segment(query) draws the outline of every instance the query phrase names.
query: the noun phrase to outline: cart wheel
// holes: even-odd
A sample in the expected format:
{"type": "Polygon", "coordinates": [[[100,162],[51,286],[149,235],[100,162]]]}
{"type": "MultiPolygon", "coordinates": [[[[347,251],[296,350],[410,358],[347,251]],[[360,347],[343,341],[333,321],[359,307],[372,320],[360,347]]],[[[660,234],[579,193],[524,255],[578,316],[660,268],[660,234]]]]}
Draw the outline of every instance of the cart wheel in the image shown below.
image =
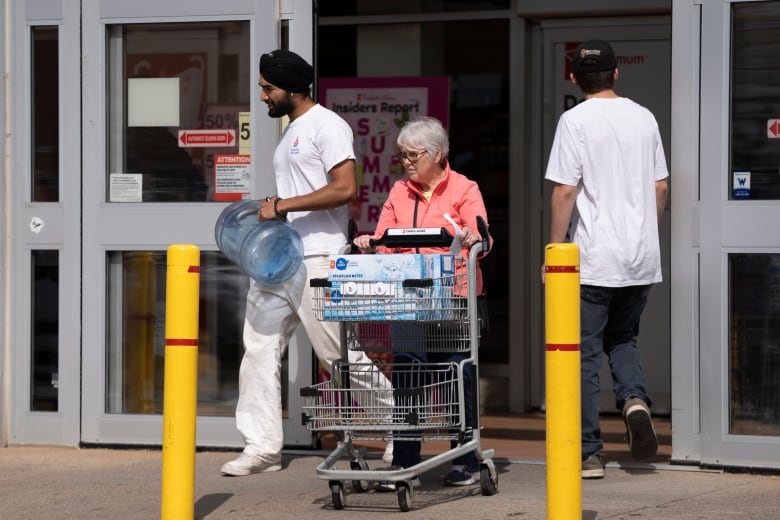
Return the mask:
{"type": "Polygon", "coordinates": [[[490,460],[480,465],[480,482],[482,494],[486,496],[490,496],[496,494],[498,490],[498,473],[492,460],[490,460]]]}
{"type": "Polygon", "coordinates": [[[407,512],[412,509],[413,497],[411,488],[408,482],[400,481],[396,483],[397,494],[399,506],[402,512],[407,512]]]}
{"type": "MultiPolygon", "coordinates": [[[[370,481],[366,480],[354,480],[350,483],[352,484],[352,489],[357,493],[363,493],[369,490],[370,485],[370,481]]],[[[350,461],[350,466],[353,471],[365,471],[369,470],[368,463],[362,459],[350,461]]]]}
{"type": "Polygon", "coordinates": [[[340,510],[344,508],[346,504],[346,496],[343,485],[340,481],[330,481],[329,484],[333,505],[335,510],[340,510]]]}

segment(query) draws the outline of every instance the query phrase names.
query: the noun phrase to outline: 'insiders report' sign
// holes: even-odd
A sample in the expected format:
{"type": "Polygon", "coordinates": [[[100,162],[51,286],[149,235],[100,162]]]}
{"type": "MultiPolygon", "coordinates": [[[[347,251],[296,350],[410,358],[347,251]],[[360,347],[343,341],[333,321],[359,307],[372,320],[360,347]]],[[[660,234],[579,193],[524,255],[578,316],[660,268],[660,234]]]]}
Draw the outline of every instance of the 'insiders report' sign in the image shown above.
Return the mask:
{"type": "Polygon", "coordinates": [[[448,127],[449,79],[445,76],[420,77],[360,78],[321,78],[319,86],[319,102],[345,119],[353,129],[358,180],[358,198],[349,206],[350,216],[356,223],[359,233],[373,232],[383,205],[394,182],[405,175],[403,164],[394,156],[397,152],[396,139],[401,127],[408,121],[424,116],[434,116],[448,127]]]}

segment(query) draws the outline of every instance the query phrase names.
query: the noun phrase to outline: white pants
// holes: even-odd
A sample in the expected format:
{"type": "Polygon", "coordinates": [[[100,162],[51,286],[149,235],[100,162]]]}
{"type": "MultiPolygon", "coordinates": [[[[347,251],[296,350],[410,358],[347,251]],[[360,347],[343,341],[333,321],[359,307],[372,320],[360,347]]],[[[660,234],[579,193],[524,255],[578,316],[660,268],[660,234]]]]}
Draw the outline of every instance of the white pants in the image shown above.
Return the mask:
{"type": "MultiPolygon", "coordinates": [[[[313,292],[308,282],[311,278],[327,278],[328,256],[306,257],[298,271],[288,282],[274,286],[260,285],[252,281],[248,292],[243,337],[245,351],[239,371],[239,393],[236,411],[237,428],[244,438],[246,445],[244,452],[271,462],[280,462],[283,444],[281,362],[289,341],[299,323],[303,325],[316,355],[329,371],[333,362],[341,358],[339,322],[321,321],[315,318],[312,302],[313,292]]],[[[380,387],[380,400],[385,402],[389,413],[393,405],[391,382],[375,368],[371,377],[350,377],[352,388],[380,387]]],[[[363,351],[349,351],[349,363],[366,363],[366,371],[371,369],[371,361],[363,351]]]]}

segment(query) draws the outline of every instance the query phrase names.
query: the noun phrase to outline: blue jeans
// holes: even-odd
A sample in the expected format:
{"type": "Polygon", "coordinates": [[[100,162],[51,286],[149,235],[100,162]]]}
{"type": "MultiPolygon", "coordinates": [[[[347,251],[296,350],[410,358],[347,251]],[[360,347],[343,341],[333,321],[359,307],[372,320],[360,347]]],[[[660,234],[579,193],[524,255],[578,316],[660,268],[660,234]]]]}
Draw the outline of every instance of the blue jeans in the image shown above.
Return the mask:
{"type": "Polygon", "coordinates": [[[603,445],[599,422],[599,401],[600,387],[599,372],[602,361],[602,353],[608,357],[610,366],[617,409],[622,411],[623,402],[631,397],[642,398],[650,407],[651,401],[646,393],[646,386],[636,339],[639,329],[640,318],[646,304],[651,286],[605,287],[581,285],[581,400],[582,454],[583,460],[601,449],[603,445]]]}
{"type": "MultiPolygon", "coordinates": [[[[439,351],[425,340],[433,334],[433,326],[429,324],[411,323],[400,323],[390,325],[390,332],[393,349],[393,363],[405,364],[403,370],[393,372],[391,380],[394,390],[413,388],[431,384],[430,377],[425,375],[425,365],[432,363],[457,363],[469,356],[468,352],[445,352],[439,351]],[[412,373],[407,364],[419,364],[421,371],[412,373]]],[[[407,431],[397,433],[394,438],[393,460],[392,465],[408,468],[421,462],[421,442],[417,440],[403,440],[403,433],[417,435],[421,432],[407,431]]],[[[465,423],[467,427],[473,426],[472,377],[471,363],[464,366],[463,375],[465,423]]],[[[476,468],[477,462],[474,452],[470,452],[453,460],[453,465],[463,465],[476,468]]],[[[458,414],[457,406],[453,406],[449,413],[458,414]]],[[[455,448],[459,443],[452,439],[450,447],[455,448]]]]}

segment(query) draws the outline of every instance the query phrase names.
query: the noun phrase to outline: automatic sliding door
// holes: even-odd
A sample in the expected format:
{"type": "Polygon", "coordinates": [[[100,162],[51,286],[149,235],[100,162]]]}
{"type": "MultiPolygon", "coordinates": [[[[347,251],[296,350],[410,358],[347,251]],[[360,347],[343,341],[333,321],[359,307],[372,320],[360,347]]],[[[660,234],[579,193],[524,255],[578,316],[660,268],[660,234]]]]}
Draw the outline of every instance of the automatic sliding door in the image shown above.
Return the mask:
{"type": "MultiPolygon", "coordinates": [[[[220,5],[185,2],[162,3],[143,0],[132,2],[85,0],[84,17],[84,197],[84,402],[82,441],[99,443],[160,444],[164,356],[166,253],[170,243],[194,244],[200,248],[197,440],[199,446],[243,447],[234,419],[240,361],[243,355],[242,330],[248,278],[216,249],[213,232],[217,216],[228,203],[246,197],[258,198],[274,185],[271,157],[279,135],[279,124],[266,117],[255,122],[251,115],[259,100],[257,85],[257,50],[277,48],[277,14],[273,3],[263,7],[246,0],[227,0],[220,5]],[[245,13],[228,20],[224,12],[245,13]]],[[[296,421],[284,421],[287,443],[311,445],[313,437],[296,421]]],[[[311,379],[310,356],[284,371],[311,379]]]]}
{"type": "MultiPolygon", "coordinates": [[[[679,321],[677,333],[686,338],[694,322],[693,342],[680,345],[678,361],[693,359],[698,373],[680,369],[675,422],[681,426],[682,441],[675,444],[676,458],[728,466],[780,468],[780,453],[777,448],[780,437],[780,385],[776,382],[780,364],[780,235],[774,223],[780,221],[780,122],[776,108],[780,90],[780,1],[679,3],[676,19],[691,26],[678,31],[679,64],[700,63],[701,71],[676,70],[682,82],[699,83],[698,99],[692,99],[692,90],[681,88],[683,104],[700,107],[699,122],[699,142],[682,142],[681,151],[688,147],[698,150],[698,156],[682,164],[698,164],[699,179],[694,168],[681,174],[691,177],[691,184],[681,177],[682,215],[696,215],[692,229],[683,221],[681,225],[690,235],[680,234],[681,275],[693,276],[694,281],[674,299],[685,317],[694,308],[692,318],[679,321]],[[693,38],[694,60],[689,60],[684,35],[701,23],[701,45],[693,38]]],[[[685,107],[678,123],[691,121],[685,107]]]]}
{"type": "Polygon", "coordinates": [[[732,8],[731,81],[731,163],[727,177],[729,198],[736,208],[747,210],[753,224],[744,230],[752,244],[750,252],[730,252],[728,256],[729,378],[729,433],[736,435],[780,436],[780,290],[780,242],[768,239],[762,231],[769,217],[775,223],[780,216],[780,206],[766,206],[759,201],[780,201],[780,120],[777,111],[777,102],[780,92],[780,1],[767,2],[734,4],[732,8]],[[760,212],[750,209],[762,205],[760,212]]]}

